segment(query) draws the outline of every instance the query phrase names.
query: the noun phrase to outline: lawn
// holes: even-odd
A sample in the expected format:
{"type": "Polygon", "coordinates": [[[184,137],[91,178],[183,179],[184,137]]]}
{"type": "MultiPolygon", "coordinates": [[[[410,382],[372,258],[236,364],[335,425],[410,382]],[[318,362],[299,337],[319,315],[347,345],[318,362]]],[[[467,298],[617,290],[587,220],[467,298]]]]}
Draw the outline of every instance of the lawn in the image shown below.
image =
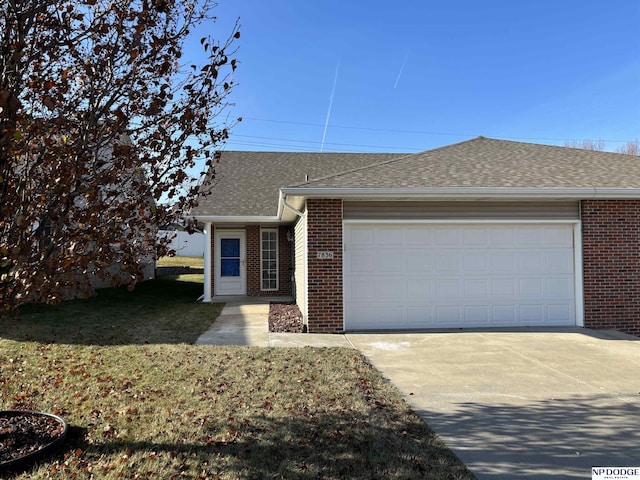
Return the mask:
{"type": "Polygon", "coordinates": [[[95,298],[48,307],[25,307],[19,320],[0,319],[0,409],[24,408],[60,413],[73,427],[63,451],[15,477],[19,479],[135,479],[139,478],[168,479],[280,479],[411,479],[420,478],[465,479],[474,477],[411,410],[393,387],[356,351],[345,349],[284,349],[196,346],[190,344],[213,321],[221,306],[195,303],[201,289],[200,285],[168,278],[142,284],[132,293],[117,289],[101,290],[95,298]]]}
{"type": "Polygon", "coordinates": [[[204,257],[196,257],[174,256],[172,257],[166,256],[158,259],[156,263],[157,267],[172,266],[186,266],[194,268],[204,268],[204,257]]]}

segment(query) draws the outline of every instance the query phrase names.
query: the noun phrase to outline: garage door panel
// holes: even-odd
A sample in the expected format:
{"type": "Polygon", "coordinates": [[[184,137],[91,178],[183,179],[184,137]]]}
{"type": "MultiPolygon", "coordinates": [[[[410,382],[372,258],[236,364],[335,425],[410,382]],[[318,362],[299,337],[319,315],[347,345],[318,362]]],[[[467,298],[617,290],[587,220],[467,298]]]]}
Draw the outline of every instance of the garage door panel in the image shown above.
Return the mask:
{"type": "Polygon", "coordinates": [[[376,277],[373,281],[375,294],[377,298],[386,299],[395,299],[399,301],[407,300],[408,294],[408,280],[398,278],[391,282],[386,278],[376,277]]]}
{"type": "Polygon", "coordinates": [[[387,273],[392,274],[395,272],[406,272],[407,267],[406,254],[401,251],[386,251],[375,256],[375,273],[387,273]]]}
{"type": "Polygon", "coordinates": [[[489,260],[489,254],[485,253],[464,253],[462,256],[462,268],[465,273],[477,273],[484,274],[488,273],[489,260]]]}
{"type": "Polygon", "coordinates": [[[405,231],[405,241],[407,246],[426,246],[434,244],[433,236],[433,232],[431,230],[427,230],[423,228],[414,227],[414,228],[409,227],[405,231]]]}
{"type": "Polygon", "coordinates": [[[385,229],[377,229],[375,232],[375,244],[381,246],[394,246],[403,245],[404,241],[404,231],[400,228],[389,228],[385,229]]]}
{"type": "Polygon", "coordinates": [[[407,252],[407,255],[410,255],[410,261],[407,262],[407,273],[429,273],[433,272],[434,268],[434,258],[433,254],[420,250],[418,251],[413,251],[407,252]]]}
{"type": "Polygon", "coordinates": [[[465,246],[479,246],[488,245],[488,229],[483,227],[477,228],[471,228],[463,230],[462,235],[462,244],[465,246]]]}
{"type": "Polygon", "coordinates": [[[443,251],[436,257],[435,266],[435,273],[445,273],[458,272],[460,265],[460,254],[456,252],[443,251]]]}
{"type": "Polygon", "coordinates": [[[361,306],[354,307],[351,312],[354,318],[364,319],[363,323],[380,325],[384,323],[384,328],[401,328],[406,325],[402,309],[398,309],[393,306],[383,306],[360,305],[361,306]]]}
{"type": "Polygon", "coordinates": [[[361,228],[355,227],[350,230],[348,240],[351,245],[356,247],[361,246],[370,246],[374,245],[374,233],[372,229],[366,228],[361,228]]]}
{"type": "Polygon", "coordinates": [[[416,306],[410,306],[412,305],[406,307],[406,311],[407,323],[410,328],[427,328],[433,325],[433,321],[432,308],[426,305],[416,306]]]}
{"type": "Polygon", "coordinates": [[[457,279],[441,279],[436,282],[435,295],[438,298],[459,298],[461,295],[461,281],[457,279]]]}
{"type": "Polygon", "coordinates": [[[473,298],[473,297],[485,299],[487,297],[489,290],[489,281],[485,278],[479,278],[475,279],[467,279],[463,280],[463,296],[467,298],[473,298]]]}
{"type": "Polygon", "coordinates": [[[358,235],[354,235],[354,226],[346,224],[345,229],[345,325],[348,329],[431,328],[509,326],[575,325],[573,245],[573,226],[569,224],[557,225],[524,225],[490,224],[485,225],[401,224],[357,225],[358,235]]]}
{"type": "Polygon", "coordinates": [[[433,288],[434,282],[433,280],[420,278],[421,279],[413,279],[408,283],[407,294],[408,299],[416,299],[431,298],[433,295],[433,288]]]}
{"type": "Polygon", "coordinates": [[[525,279],[520,279],[518,284],[519,288],[518,294],[522,298],[538,298],[542,300],[544,287],[543,286],[543,280],[540,278],[529,278],[525,279]]]}
{"type": "Polygon", "coordinates": [[[345,281],[348,285],[347,288],[347,292],[348,296],[356,300],[361,299],[371,299],[375,298],[375,286],[369,277],[352,277],[345,281]]]}
{"type": "Polygon", "coordinates": [[[464,307],[464,323],[471,325],[488,325],[490,316],[489,312],[489,308],[485,305],[472,305],[464,307]]]}
{"type": "Polygon", "coordinates": [[[516,324],[520,322],[516,314],[517,310],[517,305],[494,305],[492,308],[492,313],[491,322],[499,325],[512,324],[516,324]]]}
{"type": "Polygon", "coordinates": [[[515,285],[512,277],[500,277],[496,278],[490,278],[491,290],[491,296],[494,298],[498,298],[502,296],[512,297],[515,295],[516,291],[515,285]]]}
{"type": "Polygon", "coordinates": [[[573,264],[573,259],[566,254],[566,250],[554,250],[542,253],[543,272],[553,274],[557,273],[564,274],[573,274],[574,265],[573,264]]]}
{"type": "Polygon", "coordinates": [[[534,325],[543,323],[545,319],[545,309],[543,305],[535,304],[533,305],[520,305],[520,311],[519,318],[520,322],[529,325],[534,325]]]}
{"type": "Polygon", "coordinates": [[[543,268],[542,261],[542,256],[540,252],[517,252],[517,268],[520,273],[538,273],[542,272],[543,268]]]}
{"type": "Polygon", "coordinates": [[[435,309],[435,325],[440,326],[447,326],[449,325],[460,324],[462,319],[461,311],[461,307],[448,305],[449,306],[437,306],[435,309]]]}
{"type": "Polygon", "coordinates": [[[504,228],[500,229],[489,229],[489,240],[491,245],[495,248],[513,247],[517,244],[516,237],[517,232],[515,228],[504,228]]]}
{"type": "Polygon", "coordinates": [[[490,267],[492,272],[511,273],[515,271],[515,255],[512,253],[499,253],[495,250],[490,253],[490,267]]]}
{"type": "Polygon", "coordinates": [[[575,314],[573,304],[564,303],[566,304],[562,304],[552,305],[547,306],[547,310],[548,320],[550,324],[555,325],[565,325],[572,320],[575,314]]]}
{"type": "Polygon", "coordinates": [[[445,227],[440,229],[434,230],[434,245],[442,246],[446,246],[448,247],[458,245],[460,244],[460,233],[459,229],[445,227]]]}
{"type": "Polygon", "coordinates": [[[345,274],[353,274],[370,273],[374,272],[375,268],[375,256],[370,253],[365,252],[361,253],[354,253],[346,257],[347,261],[346,262],[345,274]]]}
{"type": "Polygon", "coordinates": [[[537,228],[529,226],[521,226],[517,228],[517,246],[533,246],[538,247],[543,244],[544,244],[545,236],[544,228],[537,228]]]}
{"type": "Polygon", "coordinates": [[[554,299],[567,298],[572,297],[574,288],[574,284],[571,279],[565,278],[548,278],[544,280],[545,284],[545,292],[544,290],[545,297],[554,299]]]}
{"type": "Polygon", "coordinates": [[[571,229],[564,228],[561,226],[554,227],[546,227],[544,230],[544,241],[545,245],[550,246],[556,246],[567,247],[571,248],[573,245],[573,233],[571,229]]]}

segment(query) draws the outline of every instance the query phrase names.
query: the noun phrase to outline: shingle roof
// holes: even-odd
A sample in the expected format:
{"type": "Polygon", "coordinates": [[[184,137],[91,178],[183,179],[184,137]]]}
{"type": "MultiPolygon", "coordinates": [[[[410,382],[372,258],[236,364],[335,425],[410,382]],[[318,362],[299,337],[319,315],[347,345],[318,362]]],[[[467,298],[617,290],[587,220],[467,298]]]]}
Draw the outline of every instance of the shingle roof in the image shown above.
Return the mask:
{"type": "Polygon", "coordinates": [[[468,141],[415,154],[398,157],[382,163],[372,168],[358,169],[309,182],[303,186],[307,188],[439,188],[472,187],[493,188],[640,188],[640,158],[636,156],[571,148],[500,140],[479,137],[468,141]]]}
{"type": "Polygon", "coordinates": [[[191,215],[224,216],[276,216],[278,207],[279,188],[304,183],[306,174],[312,180],[396,158],[399,154],[379,153],[316,153],[227,151],[222,153],[219,164],[216,165],[214,183],[211,194],[200,198],[198,206],[192,210],[191,215]]]}
{"type": "Polygon", "coordinates": [[[276,216],[280,188],[289,187],[287,191],[334,188],[347,189],[494,188],[626,188],[640,189],[640,158],[636,156],[500,140],[479,137],[464,142],[414,154],[252,152],[232,151],[223,153],[216,172],[212,194],[201,198],[199,205],[191,213],[196,216],[276,216]]]}

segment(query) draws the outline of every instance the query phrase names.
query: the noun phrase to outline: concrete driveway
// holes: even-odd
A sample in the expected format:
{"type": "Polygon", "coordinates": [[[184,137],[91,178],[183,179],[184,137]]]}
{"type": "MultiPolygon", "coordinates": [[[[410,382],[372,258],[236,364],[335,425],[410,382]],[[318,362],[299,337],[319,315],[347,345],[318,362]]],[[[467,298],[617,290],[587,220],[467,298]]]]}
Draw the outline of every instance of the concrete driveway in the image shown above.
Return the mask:
{"type": "Polygon", "coordinates": [[[402,391],[412,406],[480,479],[484,479],[591,478],[591,466],[640,466],[640,338],[609,331],[592,331],[580,329],[553,330],[475,331],[402,334],[376,333],[347,335],[348,340],[368,357],[374,365],[402,391]]]}

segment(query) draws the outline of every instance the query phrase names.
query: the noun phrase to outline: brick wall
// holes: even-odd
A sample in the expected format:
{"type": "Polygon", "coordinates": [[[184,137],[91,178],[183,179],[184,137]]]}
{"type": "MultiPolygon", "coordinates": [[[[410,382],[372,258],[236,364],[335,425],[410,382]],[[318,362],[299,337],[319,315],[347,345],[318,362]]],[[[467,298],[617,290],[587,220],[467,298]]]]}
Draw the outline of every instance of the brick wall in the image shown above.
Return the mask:
{"type": "Polygon", "coordinates": [[[252,225],[246,227],[246,271],[247,293],[250,296],[260,296],[260,225],[252,225]]]}
{"type": "Polygon", "coordinates": [[[640,336],[640,201],[632,200],[590,200],[581,202],[582,220],[585,312],[585,326],[589,328],[602,329],[613,329],[640,336]]]}
{"type": "Polygon", "coordinates": [[[308,267],[308,332],[313,333],[334,333],[343,331],[343,271],[342,257],[343,253],[342,226],[342,200],[328,199],[309,199],[307,203],[308,267]],[[317,259],[317,252],[333,252],[333,259],[317,259]]]}
{"type": "Polygon", "coordinates": [[[291,279],[292,271],[292,254],[293,242],[288,241],[287,236],[287,231],[293,228],[290,226],[278,226],[278,291],[271,290],[267,291],[261,290],[261,234],[259,225],[251,225],[246,227],[246,242],[247,294],[250,296],[292,296],[293,292],[291,279]]]}

